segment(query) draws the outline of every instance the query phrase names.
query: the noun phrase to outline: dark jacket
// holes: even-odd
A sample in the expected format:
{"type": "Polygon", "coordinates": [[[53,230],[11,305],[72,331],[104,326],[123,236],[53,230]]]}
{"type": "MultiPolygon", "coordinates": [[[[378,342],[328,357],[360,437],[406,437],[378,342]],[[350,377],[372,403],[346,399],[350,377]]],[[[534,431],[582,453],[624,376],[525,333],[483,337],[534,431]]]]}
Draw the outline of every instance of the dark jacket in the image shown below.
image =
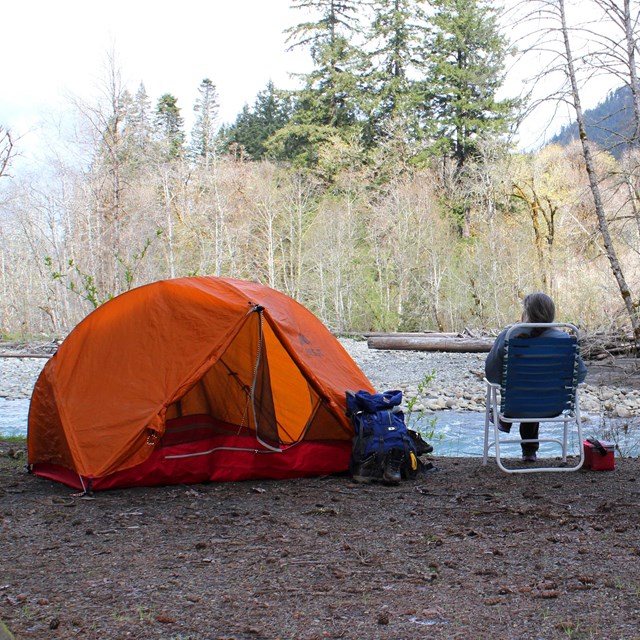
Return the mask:
{"type": "MultiPolygon", "coordinates": [[[[485,364],[485,376],[488,381],[494,383],[500,383],[502,376],[502,369],[504,356],[505,338],[510,326],[504,329],[497,337],[487,357],[485,364]]],[[[557,328],[551,328],[544,331],[539,336],[549,338],[567,339],[569,334],[557,328]]],[[[579,358],[578,383],[584,382],[587,373],[587,369],[581,358],[579,358]]],[[[519,336],[530,334],[532,330],[530,327],[522,330],[519,336]]]]}

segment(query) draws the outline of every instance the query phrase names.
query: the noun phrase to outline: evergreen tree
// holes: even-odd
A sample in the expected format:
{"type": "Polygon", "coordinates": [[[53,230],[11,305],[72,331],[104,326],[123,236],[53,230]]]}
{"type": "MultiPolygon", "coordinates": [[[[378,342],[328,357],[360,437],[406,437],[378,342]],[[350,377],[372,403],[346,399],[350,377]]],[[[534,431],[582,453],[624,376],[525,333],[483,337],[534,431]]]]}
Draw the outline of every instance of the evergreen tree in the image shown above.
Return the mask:
{"type": "Polygon", "coordinates": [[[244,159],[246,154],[248,159],[255,160],[249,149],[253,141],[254,129],[254,116],[248,104],[244,104],[242,111],[237,116],[235,122],[230,126],[222,126],[220,136],[222,140],[222,145],[225,151],[232,154],[239,159],[244,159]]]}
{"type": "Polygon", "coordinates": [[[507,39],[499,32],[496,11],[484,0],[432,0],[436,11],[430,19],[433,30],[428,42],[430,53],[428,57],[429,77],[425,92],[427,99],[425,116],[440,151],[453,156],[459,173],[467,158],[474,153],[477,140],[484,136],[498,135],[506,131],[516,104],[513,100],[496,100],[496,94],[502,83],[504,64],[508,49],[507,39]]]}
{"type": "Polygon", "coordinates": [[[328,87],[333,87],[337,76],[345,70],[341,67],[345,61],[345,53],[350,50],[347,42],[357,29],[357,16],[358,4],[357,0],[293,0],[292,8],[297,8],[306,10],[313,9],[320,13],[317,20],[304,22],[287,30],[289,34],[290,48],[308,47],[317,70],[308,77],[307,84],[315,84],[312,80],[321,78],[328,87]]]}
{"type": "Polygon", "coordinates": [[[362,57],[359,50],[350,44],[357,30],[357,16],[358,2],[354,0],[294,0],[294,8],[318,10],[318,19],[302,23],[288,30],[292,48],[303,46],[309,48],[314,64],[314,69],[304,77],[305,87],[297,93],[291,122],[278,132],[277,139],[269,146],[278,156],[296,160],[297,164],[312,165],[317,161],[320,146],[329,142],[338,133],[348,138],[361,117],[359,84],[362,67],[362,57]]]}
{"type": "MultiPolygon", "coordinates": [[[[631,147],[635,129],[633,99],[632,92],[628,86],[623,86],[608,94],[605,99],[593,108],[584,111],[585,126],[590,140],[609,152],[619,160],[627,150],[631,147]]],[[[577,122],[564,126],[550,141],[550,145],[555,143],[565,146],[579,139],[577,122]]]]}
{"type": "Polygon", "coordinates": [[[155,116],[155,132],[157,141],[161,144],[163,155],[168,159],[177,158],[182,156],[184,151],[184,143],[185,139],[183,118],[180,114],[180,109],[177,105],[177,98],[170,94],[166,93],[159,98],[156,109],[155,116]]]}
{"type": "Polygon", "coordinates": [[[252,109],[246,105],[238,116],[234,125],[225,132],[225,146],[228,150],[239,147],[251,160],[260,160],[266,156],[266,143],[269,138],[288,123],[291,117],[291,99],[289,95],[276,89],[274,85],[270,80],[265,90],[258,93],[252,109]]]}
{"type": "Polygon", "coordinates": [[[141,83],[132,101],[128,120],[131,134],[134,156],[144,158],[148,152],[152,137],[152,124],[151,103],[147,94],[144,84],[141,83]]]}
{"type": "Polygon", "coordinates": [[[219,106],[217,90],[216,87],[211,80],[207,78],[202,81],[199,87],[199,96],[196,100],[194,107],[194,111],[196,115],[194,126],[192,132],[192,151],[196,159],[202,160],[207,166],[215,151],[215,124],[217,119],[219,106]]]}
{"type": "Polygon", "coordinates": [[[299,123],[321,125],[340,129],[348,127],[355,123],[360,112],[359,103],[359,71],[362,67],[358,51],[350,45],[348,37],[336,34],[330,41],[319,43],[314,47],[313,56],[316,68],[306,76],[306,87],[299,93],[294,117],[299,123]]]}
{"type": "Polygon", "coordinates": [[[405,129],[410,137],[416,136],[415,118],[416,82],[410,78],[410,73],[415,78],[421,66],[423,57],[422,48],[425,38],[426,18],[418,0],[373,0],[372,5],[374,16],[371,26],[368,41],[371,46],[370,58],[372,71],[368,81],[372,103],[369,113],[369,134],[375,141],[389,137],[390,122],[396,118],[402,121],[405,129]]]}

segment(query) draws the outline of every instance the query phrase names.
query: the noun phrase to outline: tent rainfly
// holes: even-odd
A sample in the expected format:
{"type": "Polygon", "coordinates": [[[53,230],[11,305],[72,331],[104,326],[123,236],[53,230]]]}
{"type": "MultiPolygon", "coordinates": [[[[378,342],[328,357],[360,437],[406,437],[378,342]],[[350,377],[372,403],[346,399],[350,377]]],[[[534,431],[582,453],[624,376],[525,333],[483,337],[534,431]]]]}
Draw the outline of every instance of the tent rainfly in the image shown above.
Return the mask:
{"type": "Polygon", "coordinates": [[[196,277],[156,282],[122,294],[93,311],[69,335],[43,369],[31,398],[28,425],[28,463],[34,473],[86,491],[120,487],[268,478],[291,478],[347,471],[353,431],[345,412],[345,390],[352,389],[374,390],[371,383],[328,329],[307,309],[284,294],[256,283],[212,277],[196,277]]]}

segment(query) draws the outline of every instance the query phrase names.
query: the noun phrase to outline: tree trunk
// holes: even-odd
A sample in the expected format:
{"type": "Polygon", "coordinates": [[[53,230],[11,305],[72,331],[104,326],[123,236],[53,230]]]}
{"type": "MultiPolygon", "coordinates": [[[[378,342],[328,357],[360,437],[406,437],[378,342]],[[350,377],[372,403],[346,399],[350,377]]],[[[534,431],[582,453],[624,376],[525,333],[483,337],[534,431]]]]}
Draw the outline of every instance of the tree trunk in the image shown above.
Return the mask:
{"type": "Polygon", "coordinates": [[[466,337],[459,333],[450,332],[430,331],[426,330],[421,332],[395,332],[391,333],[387,332],[364,332],[360,334],[367,338],[440,338],[438,339],[447,338],[461,338],[466,337]]]}
{"type": "Polygon", "coordinates": [[[636,63],[635,59],[636,49],[636,42],[634,34],[634,25],[636,18],[632,17],[630,6],[630,0],[624,0],[623,15],[623,20],[625,32],[630,81],[629,83],[633,98],[634,114],[634,132],[633,143],[637,145],[640,140],[640,87],[636,69],[636,63]]]}
{"type": "Polygon", "coordinates": [[[611,237],[591,151],[590,143],[587,136],[584,117],[581,105],[580,96],[568,31],[564,0],[558,0],[560,11],[562,33],[565,49],[568,75],[570,80],[573,100],[584,159],[595,207],[599,228],[612,271],[617,283],[631,322],[636,349],[640,346],[640,321],[637,308],[633,301],[631,292],[626,280],[611,237]]]}
{"type": "Polygon", "coordinates": [[[476,353],[485,352],[489,352],[493,344],[493,339],[418,337],[390,337],[372,337],[367,340],[369,349],[402,350],[476,353]]]}

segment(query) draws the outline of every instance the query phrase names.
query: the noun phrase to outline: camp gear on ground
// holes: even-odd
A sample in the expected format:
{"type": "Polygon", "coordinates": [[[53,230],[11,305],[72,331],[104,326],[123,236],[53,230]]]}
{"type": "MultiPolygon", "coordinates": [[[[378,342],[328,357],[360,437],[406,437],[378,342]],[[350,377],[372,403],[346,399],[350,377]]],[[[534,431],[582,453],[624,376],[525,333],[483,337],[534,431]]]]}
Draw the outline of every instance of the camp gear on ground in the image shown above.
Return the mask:
{"type": "Polygon", "coordinates": [[[583,442],[584,450],[584,454],[585,458],[583,468],[595,471],[609,471],[615,469],[615,444],[612,442],[601,441],[593,437],[589,437],[583,442]]]}
{"type": "MultiPolygon", "coordinates": [[[[414,478],[419,468],[419,463],[415,439],[410,435],[405,423],[404,414],[400,406],[402,399],[402,391],[392,390],[373,394],[365,390],[356,392],[350,391],[346,392],[347,404],[347,412],[353,423],[355,432],[350,467],[352,476],[360,479],[363,475],[361,469],[362,464],[367,471],[367,477],[376,477],[377,473],[371,470],[376,466],[379,470],[379,475],[385,483],[393,484],[399,481],[398,472],[405,478],[414,478]]],[[[428,443],[421,441],[428,447],[428,443]]]]}
{"type": "Polygon", "coordinates": [[[286,478],[348,471],[353,427],[345,412],[345,388],[373,389],[370,382],[334,336],[311,312],[285,294],[255,283],[215,277],[196,277],[163,281],[139,287],[110,300],[86,317],[69,335],[43,369],[32,395],[28,425],[28,461],[34,472],[84,490],[90,482],[92,489],[257,478],[286,478]]]}

